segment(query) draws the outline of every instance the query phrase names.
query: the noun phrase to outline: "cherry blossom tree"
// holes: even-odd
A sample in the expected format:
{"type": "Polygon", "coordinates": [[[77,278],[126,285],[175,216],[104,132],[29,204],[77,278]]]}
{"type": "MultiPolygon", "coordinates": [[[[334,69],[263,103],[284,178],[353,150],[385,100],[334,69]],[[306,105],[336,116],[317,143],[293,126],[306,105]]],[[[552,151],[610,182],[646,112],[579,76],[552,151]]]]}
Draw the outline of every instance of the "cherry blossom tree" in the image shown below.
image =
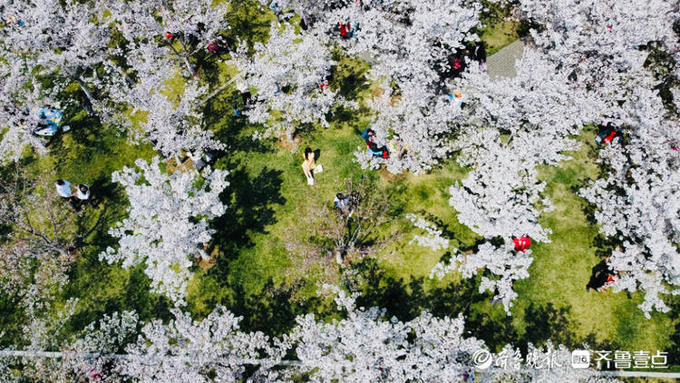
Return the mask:
{"type": "Polygon", "coordinates": [[[55,76],[56,83],[67,81],[76,81],[92,103],[94,98],[83,76],[100,65],[110,54],[108,46],[111,36],[107,24],[92,22],[96,17],[96,8],[91,4],[74,1],[61,2],[56,0],[40,1],[13,1],[5,0],[0,7],[6,27],[1,29],[2,39],[0,46],[3,57],[10,63],[17,61],[23,62],[34,76],[55,76]]]}
{"type": "MultiPolygon", "coordinates": [[[[118,1],[97,1],[97,8],[102,19],[113,24],[128,43],[132,44],[130,50],[139,49],[154,56],[148,58],[154,61],[160,60],[159,64],[171,60],[179,63],[186,68],[186,77],[191,76],[195,70],[195,65],[190,59],[199,51],[205,49],[210,42],[214,40],[219,33],[229,28],[226,19],[229,2],[217,2],[214,7],[210,2],[191,0],[181,0],[165,1],[161,0],[141,1],[118,1]],[[152,44],[161,49],[149,49],[145,44],[152,44]]],[[[164,69],[159,65],[158,69],[164,69]]]]}
{"type": "Polygon", "coordinates": [[[24,68],[20,61],[14,61],[11,66],[0,65],[0,76],[3,80],[0,91],[0,163],[4,164],[10,161],[18,161],[27,147],[34,149],[37,154],[41,155],[47,152],[44,139],[32,133],[38,125],[39,119],[37,111],[43,102],[50,104],[46,97],[42,97],[40,90],[42,88],[36,81],[30,82],[23,72],[24,68]],[[27,90],[27,84],[31,85],[31,90],[27,90]]]}
{"type": "Polygon", "coordinates": [[[449,246],[449,240],[443,236],[443,232],[436,225],[421,218],[414,214],[410,213],[406,217],[412,222],[415,227],[420,229],[425,232],[425,236],[416,234],[410,243],[416,242],[420,246],[428,247],[435,251],[442,249],[447,249],[449,246]]]}
{"type": "Polygon", "coordinates": [[[328,323],[318,322],[311,313],[297,318],[298,325],[290,334],[295,346],[295,352],[301,363],[294,369],[311,374],[312,381],[346,380],[359,381],[378,381],[433,380],[460,381],[463,375],[471,371],[469,355],[482,347],[483,342],[473,338],[463,338],[464,323],[463,317],[438,319],[426,312],[410,322],[401,322],[395,318],[386,321],[385,310],[377,307],[366,309],[357,307],[355,302],[356,294],[349,295],[335,286],[325,285],[325,289],[333,293],[339,310],[347,312],[346,318],[328,323]]]}
{"type": "MultiPolygon", "coordinates": [[[[538,221],[541,214],[552,210],[552,202],[542,195],[547,184],[538,179],[537,166],[542,165],[559,166],[560,162],[569,159],[565,152],[578,149],[579,145],[571,137],[579,133],[584,126],[603,119],[607,109],[613,113],[622,113],[620,106],[613,107],[585,88],[574,88],[569,82],[569,74],[544,57],[541,51],[528,47],[524,51],[516,77],[492,80],[478,68],[473,67],[456,83],[465,94],[470,105],[469,119],[462,125],[454,146],[459,164],[472,169],[463,181],[451,187],[450,203],[458,212],[459,221],[487,239],[502,237],[506,243],[514,236],[528,236],[539,242],[550,242],[550,229],[542,227],[538,221]]],[[[502,301],[508,313],[511,302],[516,296],[512,289],[512,281],[528,277],[528,268],[531,263],[530,253],[516,253],[508,249],[498,249],[498,254],[491,256],[494,249],[488,244],[477,253],[464,257],[460,254],[447,268],[463,271],[459,265],[472,264],[471,268],[462,274],[475,275],[475,270],[485,267],[493,273],[502,276],[498,281],[484,280],[479,290],[499,291],[493,299],[502,301]],[[505,270],[503,265],[513,265],[505,270]]],[[[441,264],[434,269],[436,273],[446,272],[441,264]]]]}
{"type": "Polygon", "coordinates": [[[101,319],[86,326],[82,331],[82,335],[65,347],[62,360],[66,370],[70,369],[75,379],[86,377],[87,381],[104,382],[112,382],[119,381],[121,377],[117,370],[121,360],[126,359],[127,355],[120,354],[128,344],[134,341],[138,333],[139,321],[138,315],[133,311],[125,311],[121,312],[115,312],[110,315],[104,314],[101,319]]]}
{"type": "Polygon", "coordinates": [[[206,382],[216,381],[225,382],[238,382],[244,376],[246,364],[259,362],[264,371],[269,366],[275,364],[282,356],[270,345],[268,337],[259,332],[247,333],[240,330],[238,324],[242,318],[235,315],[220,306],[200,322],[193,320],[189,314],[173,308],[174,319],[165,324],[157,319],[144,326],[137,342],[127,347],[128,356],[116,369],[121,375],[142,382],[175,382],[179,381],[206,382]],[[273,357],[277,360],[266,362],[268,357],[273,357]]]}
{"type": "Polygon", "coordinates": [[[474,252],[466,253],[456,250],[449,262],[440,262],[431,270],[430,278],[436,276],[441,279],[448,273],[456,271],[461,273],[462,277],[469,278],[485,269],[499,279],[493,279],[483,276],[479,289],[480,294],[487,290],[494,294],[492,302],[502,302],[507,314],[511,316],[512,301],[519,296],[512,288],[515,280],[529,278],[528,270],[533,260],[530,249],[523,252],[516,252],[511,241],[507,240],[500,246],[495,246],[488,242],[482,243],[474,252]]]}
{"type": "Polygon", "coordinates": [[[550,200],[541,196],[547,183],[537,180],[537,165],[545,163],[556,165],[558,160],[567,158],[559,155],[559,151],[573,149],[573,143],[564,143],[556,142],[550,137],[527,132],[519,133],[503,145],[501,135],[495,129],[483,129],[462,139],[466,146],[457,159],[461,165],[475,167],[462,182],[450,188],[451,198],[449,202],[458,212],[458,220],[477,233],[488,238],[499,236],[506,237],[527,235],[539,242],[549,242],[550,229],[543,228],[538,221],[539,214],[551,210],[552,204],[550,200]],[[543,158],[538,156],[546,154],[543,158]]]}
{"type": "Polygon", "coordinates": [[[356,153],[357,160],[365,167],[377,168],[385,162],[389,171],[396,173],[408,170],[418,173],[431,169],[432,165],[445,158],[450,152],[446,137],[455,127],[452,122],[459,113],[440,97],[443,85],[436,67],[445,67],[450,52],[463,48],[466,41],[479,39],[471,30],[480,24],[478,16],[481,6],[475,2],[445,1],[347,2],[319,2],[313,5],[303,1],[281,1],[281,7],[291,8],[313,21],[313,28],[302,34],[310,36],[326,36],[327,44],[335,45],[348,55],[363,58],[372,64],[369,78],[382,89],[382,95],[368,105],[375,111],[372,124],[379,136],[390,142],[393,150],[400,153],[386,160],[375,158],[361,150],[356,153]],[[340,24],[349,25],[351,32],[343,39],[337,29],[340,24]]]}
{"type": "Polygon", "coordinates": [[[188,80],[179,87],[169,85],[177,80],[183,67],[187,78],[195,73],[196,54],[202,50],[222,31],[228,28],[225,20],[227,3],[223,2],[214,7],[205,2],[184,0],[180,1],[95,1],[93,7],[97,24],[107,27],[107,37],[113,36],[106,56],[102,60],[98,70],[85,73],[83,77],[96,91],[98,98],[90,100],[102,122],[107,125],[126,129],[137,143],[143,138],[153,143],[155,148],[167,157],[179,156],[186,152],[199,156],[205,150],[222,149],[226,146],[212,139],[212,133],[205,128],[201,111],[203,106],[201,98],[207,93],[207,87],[199,86],[197,80],[188,80]],[[133,124],[131,116],[135,118],[138,125],[133,124]]]}
{"type": "Polygon", "coordinates": [[[310,218],[311,227],[301,233],[292,233],[286,245],[289,250],[302,256],[305,260],[315,258],[333,259],[339,264],[346,262],[356,262],[382,247],[399,234],[382,235],[379,230],[394,220],[388,214],[388,203],[381,193],[376,193],[376,185],[365,179],[345,179],[345,196],[348,200],[347,211],[334,207],[312,205],[304,215],[310,218]]]}
{"type": "Polygon", "coordinates": [[[0,91],[0,162],[19,160],[26,146],[32,146],[40,155],[46,152],[43,139],[31,133],[37,126],[38,110],[43,106],[56,104],[57,97],[63,98],[65,87],[74,82],[80,86],[90,103],[95,101],[86,77],[101,64],[108,54],[109,35],[106,26],[91,22],[95,14],[91,6],[75,1],[50,1],[4,1],[0,3],[0,18],[4,25],[0,31],[0,77],[2,83],[0,91]]]}
{"type": "Polygon", "coordinates": [[[613,251],[608,261],[610,268],[618,273],[619,279],[613,285],[615,291],[645,291],[645,301],[639,306],[648,318],[654,309],[665,312],[670,310],[658,294],[680,294],[680,289],[674,288],[680,284],[680,254],[676,245],[680,242],[680,192],[678,188],[678,169],[680,165],[680,155],[669,147],[665,137],[680,135],[676,121],[664,117],[664,108],[660,99],[649,89],[641,89],[626,104],[638,119],[631,121],[631,129],[624,148],[612,145],[601,149],[599,161],[608,172],[579,193],[596,207],[595,218],[600,225],[600,232],[606,236],[616,238],[621,245],[613,251]]]}
{"type": "Polygon", "coordinates": [[[673,24],[677,19],[679,10],[676,4],[658,0],[630,6],[612,0],[604,1],[590,1],[543,2],[528,0],[521,0],[516,8],[517,16],[540,24],[542,30],[532,30],[532,41],[538,46],[544,49],[545,54],[554,62],[563,63],[564,67],[575,71],[581,81],[595,85],[593,88],[607,89],[603,86],[617,74],[607,69],[616,68],[619,76],[639,69],[646,54],[639,48],[651,42],[658,43],[667,48],[677,47],[677,39],[673,31],[673,24]],[[587,80],[582,80],[580,76],[585,76],[587,80]]]}
{"type": "Polygon", "coordinates": [[[677,257],[677,210],[674,203],[677,194],[672,185],[677,182],[673,177],[677,161],[668,143],[674,141],[678,135],[674,117],[666,111],[656,90],[658,83],[653,76],[654,68],[644,65],[652,49],[677,53],[678,41],[672,26],[680,14],[676,4],[660,1],[650,1],[643,5],[625,6],[614,1],[559,2],[541,3],[533,1],[519,1],[517,16],[539,23],[542,28],[531,31],[532,42],[547,59],[570,73],[569,82],[575,91],[587,93],[598,102],[603,118],[591,120],[626,128],[626,147],[608,146],[599,151],[602,167],[610,171],[581,191],[581,195],[596,206],[595,216],[604,235],[617,239],[620,245],[608,259],[609,266],[620,276],[614,287],[615,291],[641,289],[647,293],[640,307],[648,317],[652,310],[669,311],[659,295],[669,293],[668,286],[678,285],[676,267],[673,262],[677,257]]]}
{"type": "Polygon", "coordinates": [[[216,141],[212,132],[205,129],[202,107],[202,97],[207,93],[207,87],[199,86],[197,81],[188,81],[185,85],[182,93],[170,98],[157,90],[157,86],[153,82],[155,77],[145,78],[130,89],[125,93],[121,92],[122,97],[118,100],[129,106],[123,114],[137,113],[142,117],[140,129],[130,126],[132,134],[136,141],[147,140],[153,144],[155,149],[161,153],[165,158],[180,157],[186,152],[198,157],[207,150],[220,150],[226,148],[226,144],[216,141]]]}
{"type": "Polygon", "coordinates": [[[81,338],[70,344],[57,366],[49,360],[36,362],[43,365],[29,372],[45,371],[44,366],[59,367],[62,380],[87,376],[89,380],[114,381],[131,379],[143,382],[193,381],[198,382],[221,381],[225,382],[250,381],[288,381],[303,374],[313,381],[350,380],[376,380],[392,382],[413,381],[491,382],[512,381],[518,382],[549,381],[607,382],[615,380],[598,377],[598,370],[571,368],[571,353],[563,346],[554,347],[550,342],[543,348],[537,348],[530,344],[525,359],[513,345],[506,345],[499,354],[487,351],[483,342],[472,337],[465,337],[464,318],[437,318],[427,312],[406,323],[393,317],[387,321],[384,309],[356,307],[356,292],[349,295],[337,286],[323,285],[323,291],[330,292],[343,318],[320,322],[311,314],[296,317],[297,325],[288,335],[271,339],[259,332],[244,332],[238,327],[241,319],[220,305],[202,321],[193,320],[191,315],[176,308],[172,310],[174,318],[168,322],[153,320],[142,328],[136,342],[127,343],[137,332],[139,322],[135,312],[113,313],[86,327],[81,338]],[[124,346],[127,354],[114,354],[124,346]],[[247,376],[245,366],[252,366],[247,376]],[[283,359],[288,354],[296,359],[283,359]]]}
{"type": "Polygon", "coordinates": [[[225,178],[228,172],[206,168],[199,174],[196,170],[182,171],[168,174],[161,171],[158,156],[148,163],[140,159],[134,162],[142,172],[126,167],[121,171],[113,172],[112,179],[125,187],[131,205],[128,210],[129,216],[108,232],[120,240],[118,249],[109,248],[99,256],[111,263],[121,261],[124,267],[130,267],[145,261],[147,275],[152,279],[152,289],[156,292],[167,295],[177,305],[183,305],[187,280],[191,278],[190,268],[194,259],[198,257],[208,258],[202,246],[210,241],[212,230],[209,229],[207,220],[224,214],[226,207],[219,199],[219,194],[229,185],[225,178]]]}
{"type": "MultiPolygon", "coordinates": [[[[457,127],[456,121],[462,119],[462,111],[451,104],[442,92],[446,87],[436,69],[448,66],[448,56],[457,50],[462,49],[467,41],[473,41],[478,38],[472,31],[479,23],[480,5],[475,2],[464,3],[456,1],[427,1],[423,2],[397,2],[387,5],[374,4],[365,9],[357,5],[339,9],[328,17],[328,24],[338,20],[357,24],[359,30],[353,38],[344,40],[335,35],[336,40],[349,54],[360,56],[371,55],[372,67],[369,73],[371,80],[380,87],[381,94],[368,104],[374,112],[372,127],[382,138],[391,143],[392,154],[387,161],[369,156],[363,149],[356,153],[357,159],[363,166],[377,167],[384,162],[391,173],[398,173],[408,170],[418,174],[431,169],[433,165],[446,158],[451,153],[450,138],[457,127]]],[[[332,24],[317,28],[332,29],[332,24]]]]}
{"type": "Polygon", "coordinates": [[[326,116],[338,99],[337,92],[329,90],[327,80],[332,66],[337,64],[332,58],[323,35],[309,33],[301,35],[296,34],[292,26],[280,27],[273,23],[271,27],[269,40],[265,43],[256,43],[254,56],[249,58],[243,45],[233,56],[232,63],[240,70],[242,79],[236,83],[243,92],[251,88],[256,90],[254,103],[244,112],[251,123],[265,124],[266,130],[255,137],[284,136],[291,141],[297,124],[321,124],[324,128],[329,126],[326,116]]]}
{"type": "Polygon", "coordinates": [[[371,128],[376,132],[380,146],[386,145],[390,152],[390,158],[386,160],[367,153],[364,146],[355,154],[362,167],[377,168],[384,163],[388,171],[396,174],[406,170],[419,174],[432,169],[433,165],[446,158],[453,150],[450,139],[453,131],[457,130],[456,123],[464,118],[462,111],[454,107],[446,97],[436,97],[426,89],[410,83],[402,89],[409,89],[397,94],[390,90],[368,102],[375,114],[372,120],[371,128]]]}
{"type": "Polygon", "coordinates": [[[25,171],[16,164],[10,164],[0,176],[3,180],[0,184],[0,223],[12,229],[12,234],[18,241],[30,246],[31,252],[44,253],[52,255],[58,254],[62,259],[71,259],[72,255],[70,252],[73,248],[78,236],[73,230],[75,219],[73,212],[63,208],[53,188],[52,180],[56,180],[55,176],[50,173],[39,175],[25,171]]]}

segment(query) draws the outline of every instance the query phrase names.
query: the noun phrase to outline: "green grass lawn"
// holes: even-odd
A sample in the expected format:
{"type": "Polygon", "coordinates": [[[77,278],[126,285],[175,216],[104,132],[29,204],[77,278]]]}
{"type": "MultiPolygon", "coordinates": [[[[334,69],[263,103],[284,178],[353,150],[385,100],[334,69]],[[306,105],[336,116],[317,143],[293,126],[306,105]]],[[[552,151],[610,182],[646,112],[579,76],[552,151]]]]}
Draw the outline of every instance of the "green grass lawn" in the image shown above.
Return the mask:
{"type": "MultiPolygon", "coordinates": [[[[669,339],[674,322],[668,315],[656,314],[648,321],[636,306],[642,301],[639,293],[629,297],[624,293],[584,291],[592,269],[599,261],[593,243],[598,229],[589,223],[583,211],[585,204],[572,190],[586,180],[597,176],[599,170],[594,163],[593,132],[589,131],[582,136],[583,148],[558,168],[547,167],[541,170],[542,178],[548,182],[547,192],[557,208],[542,218],[542,224],[553,230],[552,243],[535,245],[532,249],[534,262],[530,270],[531,278],[515,283],[519,296],[512,311],[513,317],[507,317],[500,306],[492,307],[488,302],[489,294],[478,294],[474,281],[464,281],[454,274],[441,281],[429,279],[430,270],[445,254],[409,243],[417,231],[405,220],[396,220],[388,231],[398,230],[401,234],[395,240],[377,251],[374,258],[349,267],[363,275],[359,287],[369,296],[364,302],[387,307],[391,313],[406,319],[425,309],[444,315],[454,315],[463,310],[471,319],[470,331],[495,346],[512,341],[542,344],[549,339],[575,347],[582,343],[625,350],[668,350],[673,346],[669,339]],[[451,302],[443,302],[444,297],[450,297],[451,302]]],[[[304,232],[310,230],[310,222],[305,213],[331,202],[335,193],[342,190],[346,178],[368,177],[374,179],[379,190],[392,198],[403,214],[411,212],[438,222],[452,239],[452,246],[471,246],[479,237],[457,221],[455,210],[448,205],[448,187],[466,176],[466,171],[450,160],[429,174],[418,176],[409,174],[394,176],[382,171],[362,170],[353,160],[353,152],[363,146],[357,128],[347,125],[342,127],[303,133],[294,150],[270,143],[263,148],[232,152],[231,157],[248,176],[251,182],[237,184],[247,189],[233,193],[252,193],[253,179],[268,173],[274,180],[273,195],[263,198],[268,218],[265,225],[248,233],[250,244],[231,254],[224,254],[215,269],[228,269],[228,273],[200,272],[193,284],[192,305],[203,316],[217,303],[234,304],[237,300],[229,291],[233,290],[254,298],[275,300],[282,294],[300,309],[313,300],[318,282],[336,282],[340,271],[338,266],[327,258],[300,269],[293,252],[287,251],[285,244],[292,238],[304,238],[304,232]],[[305,146],[320,150],[324,172],[318,175],[316,185],[309,187],[300,167],[305,146]],[[217,275],[226,276],[226,280],[215,279],[217,275]]]]}
{"type": "Polygon", "coordinates": [[[519,38],[519,36],[516,31],[519,23],[509,20],[503,20],[496,24],[482,28],[481,31],[481,38],[487,45],[487,54],[488,56],[492,55],[519,38]]]}

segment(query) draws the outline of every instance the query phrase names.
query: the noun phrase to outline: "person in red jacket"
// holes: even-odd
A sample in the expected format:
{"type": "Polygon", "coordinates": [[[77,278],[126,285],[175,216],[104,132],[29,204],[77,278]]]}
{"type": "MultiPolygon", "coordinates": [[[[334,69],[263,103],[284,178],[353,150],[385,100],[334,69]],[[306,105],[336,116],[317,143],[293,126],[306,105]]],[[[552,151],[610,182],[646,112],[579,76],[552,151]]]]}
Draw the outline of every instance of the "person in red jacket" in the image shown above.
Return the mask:
{"type": "Polygon", "coordinates": [[[348,24],[343,24],[341,21],[339,24],[339,28],[341,37],[345,38],[349,38],[352,36],[348,33],[350,33],[351,26],[348,22],[348,24]]]}
{"type": "Polygon", "coordinates": [[[517,237],[513,238],[513,242],[515,246],[515,251],[520,251],[525,252],[531,245],[531,241],[529,237],[527,236],[523,236],[521,237],[517,237]]]}

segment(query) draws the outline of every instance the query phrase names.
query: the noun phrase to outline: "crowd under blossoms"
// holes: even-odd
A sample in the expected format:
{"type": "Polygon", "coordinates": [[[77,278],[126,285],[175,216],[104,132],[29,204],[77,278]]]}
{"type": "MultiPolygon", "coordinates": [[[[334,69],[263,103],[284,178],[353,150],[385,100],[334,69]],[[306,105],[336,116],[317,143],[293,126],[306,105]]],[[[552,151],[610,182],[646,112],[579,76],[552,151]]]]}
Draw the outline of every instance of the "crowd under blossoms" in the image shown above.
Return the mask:
{"type": "MultiPolygon", "coordinates": [[[[452,55],[478,43],[484,3],[473,0],[312,1],[284,0],[264,3],[275,15],[267,41],[249,46],[246,35],[231,44],[226,64],[238,72],[231,81],[241,93],[253,93],[243,113],[250,124],[260,127],[252,139],[292,139],[301,128],[327,129],[338,111],[369,109],[372,128],[391,150],[389,158],[373,156],[360,145],[353,157],[365,169],[386,168],[389,172],[423,174],[452,159],[470,170],[466,178],[450,187],[450,205],[460,221],[483,239],[472,253],[453,248],[451,261],[434,266],[432,276],[455,272],[468,279],[486,270],[478,290],[491,292],[510,316],[516,280],[530,278],[531,251],[513,246],[512,238],[527,237],[538,243],[551,242],[551,231],[538,221],[554,204],[545,196],[546,182],[537,179],[539,166],[557,166],[582,145],[577,137],[593,126],[615,126],[623,132],[622,142],[601,144],[596,151],[602,174],[577,192],[593,207],[601,235],[616,243],[606,265],[619,278],[611,285],[614,291],[641,291],[646,295],[640,307],[648,318],[653,311],[669,312],[664,296],[680,294],[680,140],[679,107],[680,49],[678,4],[660,0],[633,3],[617,0],[513,1],[513,18],[533,24],[514,78],[490,79],[484,65],[464,57],[465,69],[455,76],[443,75],[452,55]],[[338,54],[370,63],[367,79],[376,91],[368,99],[349,99],[328,86],[338,54]],[[457,103],[451,94],[464,94],[464,104],[457,103]],[[291,20],[302,20],[303,29],[291,20]]],[[[464,318],[436,318],[426,312],[412,321],[388,320],[381,308],[357,309],[353,296],[329,286],[345,319],[326,323],[310,314],[298,317],[296,327],[283,337],[270,339],[263,334],[240,332],[239,318],[221,306],[199,323],[183,310],[193,261],[207,257],[204,248],[213,236],[207,221],[230,212],[218,197],[228,186],[228,172],[209,168],[170,172],[161,170],[159,156],[150,163],[143,160],[113,173],[110,179],[123,186],[130,203],[129,217],[108,231],[118,242],[100,255],[101,260],[130,267],[144,262],[154,292],[167,296],[175,306],[172,321],[138,324],[135,313],[114,314],[87,328],[84,337],[67,346],[80,351],[118,353],[134,356],[114,363],[105,358],[63,360],[63,381],[86,374],[89,380],[115,381],[120,376],[142,381],[188,381],[289,380],[304,373],[316,382],[343,379],[354,381],[467,380],[476,375],[470,357],[484,342],[464,335],[464,318]],[[126,337],[110,339],[115,332],[139,335],[136,342],[122,344],[126,337]],[[292,353],[298,363],[282,369],[281,361],[292,353]]],[[[107,129],[118,129],[136,143],[149,142],[164,160],[188,154],[197,160],[210,151],[228,151],[230,143],[217,140],[202,112],[211,87],[197,80],[198,60],[229,26],[229,3],[192,0],[32,1],[0,0],[0,164],[18,163],[29,149],[39,155],[49,152],[45,140],[33,133],[40,107],[84,108],[107,129]],[[159,89],[177,77],[184,79],[182,89],[171,98],[159,89]],[[85,98],[73,100],[65,89],[76,85],[85,98]]],[[[35,251],[19,237],[1,261],[3,287],[28,290],[21,303],[33,317],[25,336],[32,349],[52,348],[49,338],[73,313],[77,301],[70,301],[57,324],[38,316],[51,305],[52,291],[64,287],[67,265],[35,251]],[[31,280],[29,274],[44,269],[54,270],[54,280],[31,280]],[[20,254],[34,254],[28,263],[20,254]]],[[[560,381],[595,379],[591,370],[564,369],[555,377],[542,377],[493,369],[475,377],[480,382],[506,379],[560,381]]],[[[435,226],[414,215],[409,218],[424,234],[413,241],[438,251],[449,248],[449,242],[435,226]]],[[[26,374],[49,374],[50,364],[27,363],[26,374]]],[[[0,359],[0,376],[7,376],[9,365],[0,359]]]]}

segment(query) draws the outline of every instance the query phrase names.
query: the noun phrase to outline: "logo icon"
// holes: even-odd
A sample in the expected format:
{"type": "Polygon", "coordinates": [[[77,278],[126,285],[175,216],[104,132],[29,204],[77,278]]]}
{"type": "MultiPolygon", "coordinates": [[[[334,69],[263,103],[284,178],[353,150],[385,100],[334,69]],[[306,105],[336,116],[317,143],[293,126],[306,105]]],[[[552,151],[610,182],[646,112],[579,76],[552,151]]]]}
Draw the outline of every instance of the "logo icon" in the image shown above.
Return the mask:
{"type": "Polygon", "coordinates": [[[492,355],[489,351],[481,349],[474,352],[472,356],[472,362],[474,363],[475,367],[479,369],[484,370],[490,367],[493,361],[492,355]]]}
{"type": "Polygon", "coordinates": [[[586,350],[574,350],[572,353],[572,367],[576,369],[584,369],[590,367],[590,351],[586,350]]]}

